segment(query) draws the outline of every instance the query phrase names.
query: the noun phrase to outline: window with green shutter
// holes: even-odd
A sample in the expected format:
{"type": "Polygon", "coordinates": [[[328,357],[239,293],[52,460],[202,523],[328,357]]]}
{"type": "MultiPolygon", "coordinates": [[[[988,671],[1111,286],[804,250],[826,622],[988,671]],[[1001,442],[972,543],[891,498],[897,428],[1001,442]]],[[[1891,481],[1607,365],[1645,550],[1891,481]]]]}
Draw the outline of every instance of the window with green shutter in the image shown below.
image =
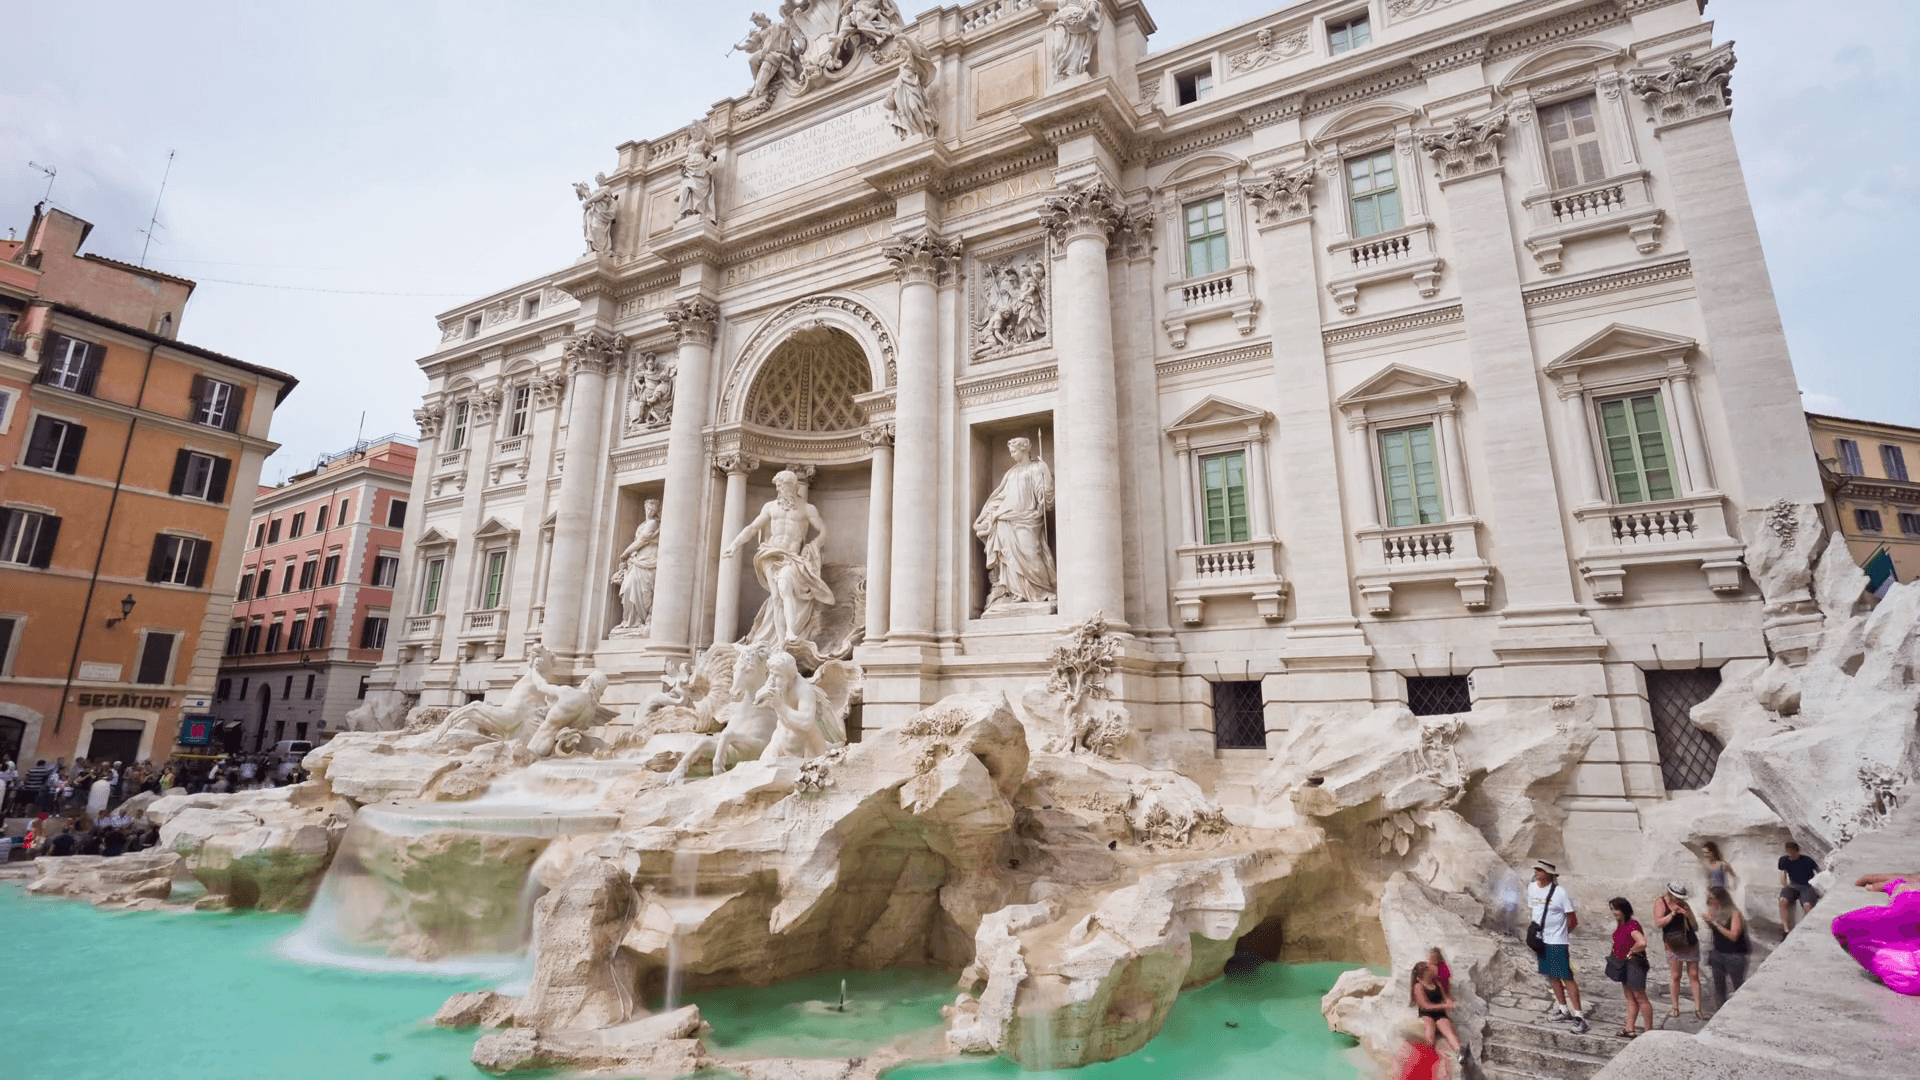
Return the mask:
{"type": "Polygon", "coordinates": [[[1228,250],[1224,212],[1224,197],[1218,197],[1185,206],[1185,229],[1189,277],[1201,277],[1228,269],[1228,250]]]}
{"type": "Polygon", "coordinates": [[[1612,478],[1615,502],[1633,503],[1674,498],[1676,494],[1670,446],[1665,427],[1661,395],[1657,390],[1646,393],[1599,401],[1598,408],[1609,474],[1612,478]]]}
{"type": "Polygon", "coordinates": [[[440,600],[440,593],[445,564],[445,559],[433,559],[427,563],[426,568],[424,594],[421,608],[422,614],[432,614],[438,611],[440,600]]]}
{"type": "Polygon", "coordinates": [[[1437,478],[1435,441],[1431,424],[1416,427],[1381,432],[1379,436],[1382,474],[1387,513],[1387,524],[1393,527],[1437,523],[1445,519],[1437,478]]]}
{"type": "Polygon", "coordinates": [[[507,555],[506,551],[496,551],[489,554],[488,558],[482,609],[494,609],[500,606],[503,593],[504,577],[507,555]]]}
{"type": "Polygon", "coordinates": [[[1204,521],[1204,543],[1217,544],[1244,542],[1250,539],[1245,454],[1243,450],[1204,456],[1199,461],[1200,466],[1204,521]]]}
{"type": "Polygon", "coordinates": [[[1354,237],[1360,238],[1400,228],[1404,221],[1391,150],[1383,151],[1350,159],[1347,163],[1354,237]]]}

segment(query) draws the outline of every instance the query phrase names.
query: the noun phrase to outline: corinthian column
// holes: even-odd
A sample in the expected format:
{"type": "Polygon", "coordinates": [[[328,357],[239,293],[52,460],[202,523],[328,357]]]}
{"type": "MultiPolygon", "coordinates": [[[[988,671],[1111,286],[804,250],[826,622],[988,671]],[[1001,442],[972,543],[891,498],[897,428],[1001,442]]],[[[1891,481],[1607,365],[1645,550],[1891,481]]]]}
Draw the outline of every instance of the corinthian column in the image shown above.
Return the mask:
{"type": "Polygon", "coordinates": [[[883,250],[900,280],[900,349],[897,365],[895,425],[914,435],[898,446],[893,466],[893,518],[897,523],[891,543],[890,640],[932,642],[933,634],[937,539],[934,526],[938,518],[938,328],[937,283],[959,256],[960,242],[945,240],[929,230],[906,236],[883,250]]]}
{"type": "Polygon", "coordinates": [[[627,348],[624,336],[593,331],[569,340],[564,347],[572,382],[572,402],[566,437],[566,458],[557,500],[555,538],[548,573],[547,600],[541,638],[546,647],[561,655],[581,652],[581,618],[585,584],[602,578],[586,565],[598,464],[603,454],[604,414],[607,374],[627,348]]]}
{"type": "MultiPolygon", "coordinates": [[[[719,455],[714,463],[725,475],[724,507],[720,541],[723,547],[745,527],[746,485],[748,476],[760,467],[760,461],[738,452],[719,455]]],[[[743,555],[723,557],[719,565],[715,605],[714,640],[716,644],[734,641],[737,636],[738,611],[743,555]]]]}
{"type": "Polygon", "coordinates": [[[1057,509],[1059,525],[1059,613],[1077,621],[1102,611],[1110,621],[1125,623],[1123,510],[1120,486],[1120,454],[1108,264],[1109,240],[1115,229],[1131,223],[1126,209],[1108,183],[1098,179],[1077,183],[1045,199],[1039,216],[1063,254],[1061,271],[1056,275],[1056,344],[1061,392],[1061,414],[1057,419],[1057,509]]]}
{"type": "Polygon", "coordinates": [[[708,414],[712,351],[717,312],[711,301],[697,298],[675,302],[664,314],[678,336],[677,372],[674,385],[675,403],[669,432],[656,591],[649,649],[681,654],[690,651],[694,592],[701,574],[699,543],[703,497],[709,476],[702,431],[708,414]]]}

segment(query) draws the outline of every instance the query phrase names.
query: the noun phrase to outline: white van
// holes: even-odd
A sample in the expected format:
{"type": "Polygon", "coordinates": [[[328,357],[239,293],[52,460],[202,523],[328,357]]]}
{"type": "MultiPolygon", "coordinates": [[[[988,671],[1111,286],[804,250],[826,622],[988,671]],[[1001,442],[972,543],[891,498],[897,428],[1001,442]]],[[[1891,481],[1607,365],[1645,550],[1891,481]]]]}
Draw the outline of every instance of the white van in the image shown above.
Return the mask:
{"type": "Polygon", "coordinates": [[[313,743],[306,740],[284,740],[274,744],[270,752],[269,758],[275,779],[284,784],[297,766],[313,748],[313,743]]]}

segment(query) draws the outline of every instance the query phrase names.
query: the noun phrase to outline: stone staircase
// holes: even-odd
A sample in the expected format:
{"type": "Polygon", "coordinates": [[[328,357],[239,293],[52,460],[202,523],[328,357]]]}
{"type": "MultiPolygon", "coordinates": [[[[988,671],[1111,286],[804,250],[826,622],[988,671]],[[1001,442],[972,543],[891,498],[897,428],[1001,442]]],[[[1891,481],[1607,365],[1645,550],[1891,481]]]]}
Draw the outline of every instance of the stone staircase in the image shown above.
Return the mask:
{"type": "Polygon", "coordinates": [[[1489,1080],[1590,1080],[1625,1044],[1625,1040],[1593,1031],[1581,1036],[1566,1024],[1550,1025],[1491,1019],[1485,1029],[1480,1075],[1489,1080]]]}

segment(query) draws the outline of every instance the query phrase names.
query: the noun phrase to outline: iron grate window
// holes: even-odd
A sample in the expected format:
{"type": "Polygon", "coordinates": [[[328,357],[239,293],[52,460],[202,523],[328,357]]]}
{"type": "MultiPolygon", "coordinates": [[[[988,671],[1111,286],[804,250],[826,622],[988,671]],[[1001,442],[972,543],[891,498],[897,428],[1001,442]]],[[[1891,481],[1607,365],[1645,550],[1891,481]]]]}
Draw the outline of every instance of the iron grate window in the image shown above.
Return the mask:
{"type": "Polygon", "coordinates": [[[1216,749],[1266,749],[1262,685],[1260,680],[1215,682],[1211,684],[1216,749]]]}
{"type": "Polygon", "coordinates": [[[1415,716],[1448,715],[1472,711],[1471,676],[1410,676],[1406,678],[1408,707],[1415,716]]]}
{"type": "Polygon", "coordinates": [[[1645,676],[1658,756],[1665,786],[1669,791],[1703,788],[1714,776],[1723,746],[1713,735],[1695,724],[1690,715],[1691,709],[1711,696],[1720,687],[1721,675],[1717,667],[1684,670],[1646,671],[1645,676]]]}

